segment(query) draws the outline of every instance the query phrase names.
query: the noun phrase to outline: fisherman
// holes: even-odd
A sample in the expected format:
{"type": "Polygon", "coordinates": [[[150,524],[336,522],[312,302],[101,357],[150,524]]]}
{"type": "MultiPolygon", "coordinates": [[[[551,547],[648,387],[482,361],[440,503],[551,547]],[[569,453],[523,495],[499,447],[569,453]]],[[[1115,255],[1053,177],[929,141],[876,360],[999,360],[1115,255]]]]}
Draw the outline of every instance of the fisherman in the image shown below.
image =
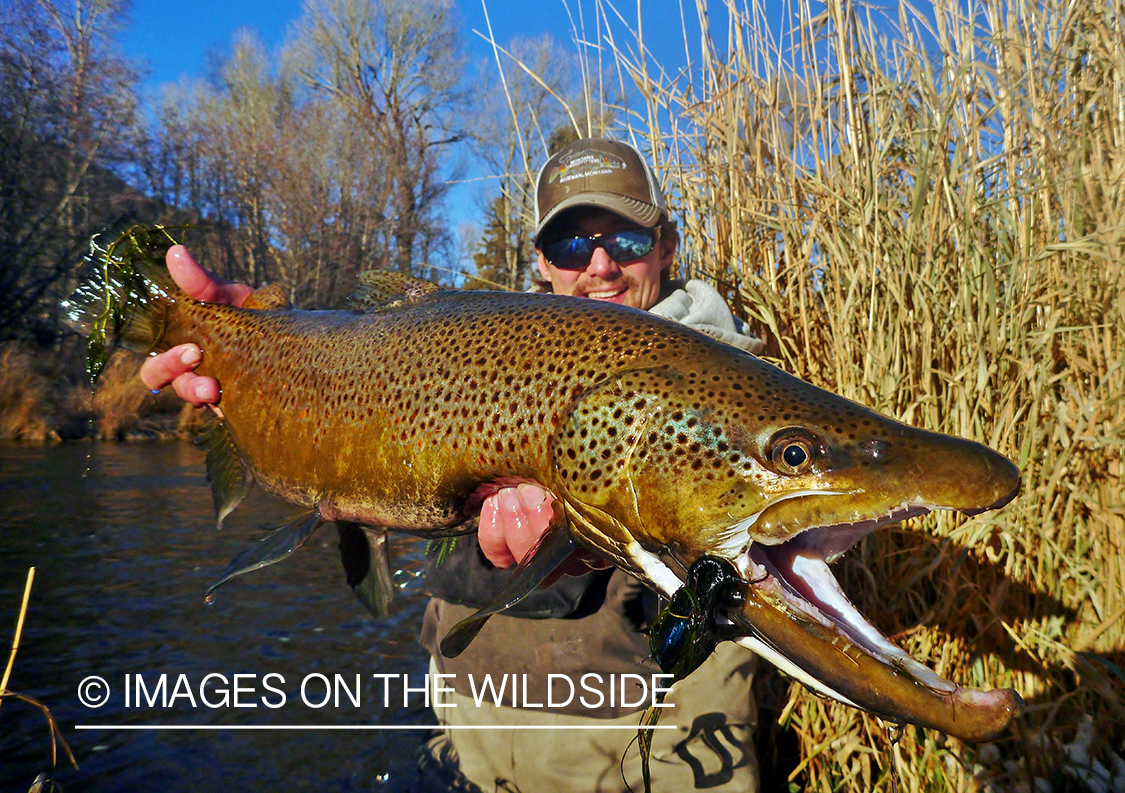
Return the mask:
{"type": "MultiPolygon", "coordinates": [[[[634,731],[636,725],[646,704],[622,706],[612,690],[629,674],[651,682],[660,671],[650,656],[646,630],[656,613],[656,597],[620,569],[604,569],[586,553],[565,564],[571,575],[521,601],[512,611],[492,618],[465,651],[455,659],[443,658],[437,644],[454,624],[492,601],[504,579],[504,569],[519,561],[549,525],[554,497],[534,482],[503,485],[483,502],[477,541],[458,541],[452,554],[427,572],[433,597],[426,611],[421,638],[431,655],[431,672],[447,674],[453,692],[435,693],[435,712],[448,727],[498,727],[502,729],[447,730],[428,743],[434,757],[482,790],[622,791],[621,771],[635,790],[641,785],[634,731]],[[525,681],[517,708],[476,702],[469,685],[487,675],[525,681]],[[598,689],[559,708],[535,707],[556,693],[547,687],[564,679],[598,689]]],[[[541,169],[537,182],[536,251],[543,290],[630,306],[676,320],[753,353],[762,345],[731,312],[720,295],[702,280],[673,281],[670,274],[680,237],[651,167],[631,145],[607,139],[583,139],[554,154],[541,169]]],[[[679,727],[652,733],[652,777],[661,790],[755,791],[759,785],[753,738],[757,715],[750,688],[757,658],[740,647],[725,642],[694,674],[674,686],[661,722],[679,727]]],[[[203,357],[197,345],[184,344],[147,360],[140,373],[149,389],[172,384],[179,396],[196,405],[219,402],[218,382],[192,374],[203,357]]],[[[167,263],[177,283],[196,299],[240,305],[252,291],[249,286],[223,283],[197,266],[182,245],[168,251],[167,263]]]]}

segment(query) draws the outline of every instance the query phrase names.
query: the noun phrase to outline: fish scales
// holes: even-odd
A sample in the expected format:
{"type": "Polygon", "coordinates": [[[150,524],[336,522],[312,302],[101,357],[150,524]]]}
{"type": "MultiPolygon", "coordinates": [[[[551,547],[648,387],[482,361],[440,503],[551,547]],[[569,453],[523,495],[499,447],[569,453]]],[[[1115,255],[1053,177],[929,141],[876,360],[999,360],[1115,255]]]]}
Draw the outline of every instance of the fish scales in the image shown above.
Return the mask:
{"type": "MultiPolygon", "coordinates": [[[[422,529],[455,521],[476,485],[503,477],[550,479],[550,446],[572,403],[593,387],[627,370],[680,365],[692,379],[703,377],[701,366],[721,345],[671,322],[657,321],[641,312],[606,312],[584,301],[545,295],[519,296],[455,292],[412,306],[378,313],[250,311],[197,303],[178,303],[170,310],[165,345],[196,340],[205,351],[199,373],[216,376],[223,385],[222,412],[257,481],[288,499],[308,506],[327,501],[345,518],[398,528],[422,529]],[[634,313],[645,321],[638,331],[634,313]]],[[[571,433],[581,441],[566,446],[566,454],[586,456],[576,465],[575,478],[589,471],[580,489],[593,488],[616,428],[598,420],[571,433]]],[[[623,405],[622,426],[641,422],[632,403],[623,405]]]]}
{"type": "MultiPolygon", "coordinates": [[[[152,349],[194,340],[205,350],[199,372],[216,376],[224,387],[219,409],[233,443],[207,459],[223,472],[232,460],[243,460],[266,489],[317,512],[254,559],[282,559],[324,519],[340,522],[360,542],[372,526],[440,534],[473,518],[483,489],[526,479],[549,487],[562,507],[541,545],[522,562],[514,580],[516,597],[554,569],[575,538],[670,599],[682,586],[686,569],[704,556],[728,560],[745,588],[741,605],[724,607],[737,639],[816,691],[891,719],[929,726],[972,741],[995,737],[1023,710],[1016,691],[961,689],[902,652],[849,604],[827,564],[878,528],[939,508],[973,514],[1002,506],[1018,493],[1021,475],[1010,461],[979,443],[913,428],[797,379],[756,357],[646,312],[569,297],[448,291],[402,276],[373,276],[371,287],[394,277],[399,297],[372,299],[378,310],[343,312],[237,309],[193,302],[177,290],[155,258],[121,264],[108,255],[98,262],[106,280],[85,285],[69,309],[91,327],[91,358],[103,348],[97,331],[111,314],[123,341],[152,349]]],[[[245,494],[245,480],[230,475],[222,487],[213,481],[221,517],[245,494]]],[[[477,615],[450,646],[463,647],[489,615],[515,602],[505,598],[477,615]]],[[[349,580],[365,581],[362,565],[348,571],[349,580]]],[[[356,592],[388,587],[388,575],[356,592]]]]}
{"type": "MultiPolygon", "coordinates": [[[[347,519],[393,528],[424,529],[449,525],[463,518],[462,510],[477,485],[506,477],[533,479],[644,524],[651,509],[642,508],[628,479],[658,479],[661,486],[645,493],[673,514],[702,487],[715,489],[718,511],[741,512],[770,485],[745,449],[762,441],[733,428],[803,421],[844,442],[879,440],[889,429],[865,410],[824,392],[807,399],[808,385],[757,359],[672,322],[630,309],[606,311],[604,306],[563,296],[448,292],[414,305],[377,313],[250,311],[197,303],[178,303],[169,313],[166,345],[197,339],[206,352],[199,373],[216,376],[223,385],[222,412],[258,483],[297,504],[324,507],[347,519]],[[728,486],[742,472],[754,488],[728,486]]],[[[674,545],[692,558],[710,549],[698,531],[727,528],[648,520],[642,546],[674,545]]]]}

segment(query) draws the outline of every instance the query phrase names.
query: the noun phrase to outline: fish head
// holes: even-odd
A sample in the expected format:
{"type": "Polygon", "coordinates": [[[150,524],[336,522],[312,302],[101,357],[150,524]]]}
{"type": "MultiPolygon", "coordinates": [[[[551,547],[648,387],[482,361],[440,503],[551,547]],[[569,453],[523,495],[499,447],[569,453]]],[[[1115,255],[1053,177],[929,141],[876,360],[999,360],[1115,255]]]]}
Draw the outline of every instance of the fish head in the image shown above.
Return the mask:
{"type": "Polygon", "coordinates": [[[861,538],[877,528],[937,509],[954,510],[971,515],[1003,506],[1019,492],[1020,470],[1005,457],[980,443],[904,425],[835,395],[822,393],[813,398],[818,402],[815,415],[802,406],[795,407],[789,419],[767,425],[749,444],[764,502],[760,510],[746,517],[746,538],[770,547],[799,540],[810,545],[814,540],[822,546],[827,560],[831,561],[861,538]]]}
{"type": "Polygon", "coordinates": [[[937,728],[962,738],[979,739],[999,733],[1023,707],[1017,693],[966,690],[932,672],[892,643],[853,608],[827,565],[875,529],[940,508],[974,514],[1003,506],[1019,492],[1020,474],[1014,463],[980,443],[914,428],[798,379],[761,360],[733,354],[695,357],[674,367],[622,373],[582,398],[557,440],[561,486],[576,536],[667,596],[675,592],[693,562],[706,555],[731,561],[748,588],[744,603],[724,616],[746,633],[744,642],[816,691],[888,718],[937,728]]]}
{"type": "Polygon", "coordinates": [[[980,443],[911,427],[792,376],[759,359],[745,355],[709,368],[704,360],[692,367],[625,372],[584,397],[576,407],[558,441],[559,468],[571,498],[630,528],[630,535],[646,548],[668,550],[687,567],[702,554],[735,560],[753,544],[779,546],[810,534],[805,543],[822,543],[829,562],[873,529],[939,508],[974,514],[1004,505],[1019,492],[1019,471],[1008,459],[980,443]]]}

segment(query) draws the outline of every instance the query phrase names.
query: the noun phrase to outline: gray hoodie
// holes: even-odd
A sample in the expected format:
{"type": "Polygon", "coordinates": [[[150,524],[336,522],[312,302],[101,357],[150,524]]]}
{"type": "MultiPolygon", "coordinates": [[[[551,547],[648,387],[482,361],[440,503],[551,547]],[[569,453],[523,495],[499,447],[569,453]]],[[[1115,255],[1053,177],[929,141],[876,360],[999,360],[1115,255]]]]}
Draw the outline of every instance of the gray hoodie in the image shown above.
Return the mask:
{"type": "Polygon", "coordinates": [[[755,354],[761,351],[765,344],[751,332],[745,322],[733,316],[725,300],[716,290],[702,280],[690,279],[650,309],[652,314],[679,322],[709,335],[731,345],[755,354]]]}

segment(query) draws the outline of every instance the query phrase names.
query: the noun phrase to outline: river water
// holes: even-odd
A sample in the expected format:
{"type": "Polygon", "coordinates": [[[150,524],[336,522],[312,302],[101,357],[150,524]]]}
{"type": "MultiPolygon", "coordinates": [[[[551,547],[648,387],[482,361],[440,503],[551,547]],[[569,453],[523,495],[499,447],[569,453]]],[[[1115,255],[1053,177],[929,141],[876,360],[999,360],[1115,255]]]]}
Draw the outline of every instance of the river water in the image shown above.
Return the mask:
{"type": "MultiPolygon", "coordinates": [[[[216,532],[201,451],[187,443],[0,445],[0,671],[6,662],[28,568],[37,567],[26,624],[8,689],[36,698],[50,709],[78,762],[76,771],[61,757],[53,772],[48,722],[36,708],[8,697],[0,704],[0,790],[27,790],[39,772],[46,772],[70,791],[144,790],[191,791],[243,789],[416,791],[423,788],[414,758],[425,731],[354,729],[373,726],[433,724],[421,694],[412,694],[404,708],[401,682],[391,683],[389,704],[379,674],[408,676],[420,687],[427,657],[415,640],[426,598],[418,571],[421,543],[399,537],[393,545],[394,561],[405,568],[391,618],[379,622],[368,616],[345,582],[334,529],[327,525],[288,560],[227,583],[208,606],[203,595],[234,556],[264,534],[261,524],[285,522],[295,509],[256,491],[216,532]],[[109,686],[108,702],[94,709],[79,701],[79,684],[96,674],[109,686]],[[341,675],[340,703],[319,706],[327,691],[320,675],[330,682],[341,675]],[[125,729],[121,727],[207,727],[203,730],[125,729]],[[232,726],[293,727],[305,729],[219,729],[232,726]],[[164,676],[164,703],[157,687],[164,676]]],[[[105,696],[98,685],[88,684],[89,697],[105,696]]]]}

